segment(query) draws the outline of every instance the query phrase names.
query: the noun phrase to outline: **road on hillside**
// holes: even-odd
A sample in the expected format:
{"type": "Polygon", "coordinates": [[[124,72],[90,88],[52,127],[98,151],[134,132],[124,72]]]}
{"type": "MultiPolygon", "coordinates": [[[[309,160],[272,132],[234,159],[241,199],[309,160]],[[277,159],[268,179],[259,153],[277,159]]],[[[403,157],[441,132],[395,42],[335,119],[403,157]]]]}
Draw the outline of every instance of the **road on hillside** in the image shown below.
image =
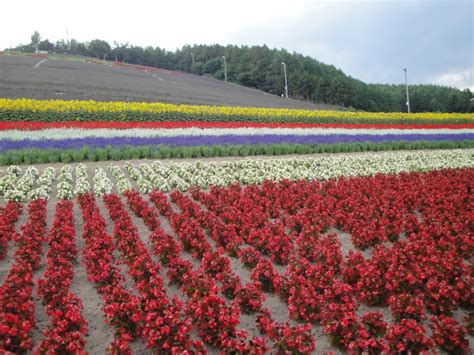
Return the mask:
{"type": "Polygon", "coordinates": [[[0,97],[13,98],[19,98],[114,101],[156,101],[173,103],[257,107],[315,109],[323,107],[306,102],[290,99],[286,99],[257,90],[210,78],[187,73],[154,68],[118,66],[111,63],[102,64],[99,60],[94,62],[51,59],[30,56],[0,55],[0,97]]]}

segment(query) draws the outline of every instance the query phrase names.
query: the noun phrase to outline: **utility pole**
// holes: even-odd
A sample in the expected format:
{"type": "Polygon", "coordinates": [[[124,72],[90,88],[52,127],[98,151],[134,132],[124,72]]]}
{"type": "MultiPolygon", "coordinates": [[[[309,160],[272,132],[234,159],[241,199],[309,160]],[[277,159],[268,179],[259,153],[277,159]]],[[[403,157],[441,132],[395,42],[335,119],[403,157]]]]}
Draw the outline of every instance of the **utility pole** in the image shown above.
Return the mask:
{"type": "Polygon", "coordinates": [[[404,70],[405,75],[406,93],[406,102],[408,113],[410,113],[410,109],[409,92],[407,78],[407,68],[402,68],[403,72],[404,70]]]}
{"type": "Polygon", "coordinates": [[[282,64],[284,71],[285,87],[285,96],[288,100],[288,89],[287,74],[286,63],[284,62],[280,63],[282,64]]]}
{"type": "Polygon", "coordinates": [[[223,61],[224,65],[224,70],[225,80],[227,83],[227,74],[226,61],[226,57],[224,56],[222,56],[223,61]]]}
{"type": "Polygon", "coordinates": [[[194,54],[192,53],[190,53],[192,59],[191,72],[192,73],[193,73],[194,61],[195,63],[194,54]]]}

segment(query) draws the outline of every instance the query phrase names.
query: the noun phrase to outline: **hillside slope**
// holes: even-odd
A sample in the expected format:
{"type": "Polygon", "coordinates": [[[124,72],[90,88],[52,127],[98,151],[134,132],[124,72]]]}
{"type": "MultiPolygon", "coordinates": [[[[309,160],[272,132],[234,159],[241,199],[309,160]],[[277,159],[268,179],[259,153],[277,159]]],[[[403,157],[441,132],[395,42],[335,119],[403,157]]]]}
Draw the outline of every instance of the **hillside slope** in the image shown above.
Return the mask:
{"type": "Polygon", "coordinates": [[[187,73],[147,67],[118,65],[110,62],[104,64],[98,61],[89,61],[77,58],[73,60],[63,60],[33,56],[0,55],[0,97],[15,98],[96,100],[101,101],[156,101],[173,103],[257,107],[313,109],[329,108],[324,106],[296,100],[286,99],[257,90],[203,76],[194,75],[187,73]]]}

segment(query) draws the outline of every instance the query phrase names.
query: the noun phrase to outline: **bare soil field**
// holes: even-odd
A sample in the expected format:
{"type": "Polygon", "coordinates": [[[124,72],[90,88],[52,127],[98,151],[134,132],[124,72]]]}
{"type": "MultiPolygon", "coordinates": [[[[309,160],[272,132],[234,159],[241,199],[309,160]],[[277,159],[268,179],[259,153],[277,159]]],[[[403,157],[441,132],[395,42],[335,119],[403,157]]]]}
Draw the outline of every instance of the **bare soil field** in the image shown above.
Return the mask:
{"type": "Polygon", "coordinates": [[[296,100],[286,99],[257,90],[203,76],[194,75],[187,73],[154,68],[114,66],[109,63],[101,64],[97,61],[92,62],[52,59],[28,56],[0,55],[0,97],[9,98],[56,99],[73,100],[124,101],[157,101],[170,103],[280,108],[311,109],[321,109],[325,106],[296,100]]]}

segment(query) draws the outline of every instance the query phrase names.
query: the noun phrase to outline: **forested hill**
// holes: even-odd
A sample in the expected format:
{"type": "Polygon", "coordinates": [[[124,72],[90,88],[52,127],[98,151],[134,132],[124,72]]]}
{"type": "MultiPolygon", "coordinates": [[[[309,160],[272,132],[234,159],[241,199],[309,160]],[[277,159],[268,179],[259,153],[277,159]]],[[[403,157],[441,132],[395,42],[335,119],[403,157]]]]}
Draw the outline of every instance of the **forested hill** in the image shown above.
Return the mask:
{"type": "MultiPolygon", "coordinates": [[[[288,75],[289,96],[323,103],[340,105],[366,111],[406,111],[405,85],[392,85],[368,84],[347,75],[332,65],[322,63],[310,57],[280,49],[271,49],[266,46],[200,45],[186,46],[173,52],[156,47],[145,47],[115,44],[112,48],[106,41],[99,40],[83,43],[72,40],[67,44],[63,39],[53,44],[47,40],[40,41],[39,35],[34,34],[31,44],[15,48],[24,51],[33,51],[36,46],[40,49],[64,53],[92,56],[134,64],[191,72],[201,75],[207,75],[220,79],[224,79],[223,55],[226,59],[228,80],[249,87],[253,87],[272,94],[281,95],[284,91],[284,80],[282,62],[286,63],[288,75]]],[[[431,85],[410,85],[410,102],[412,112],[438,111],[443,112],[473,112],[474,106],[471,102],[472,94],[469,90],[463,91],[453,88],[431,85]]]]}

